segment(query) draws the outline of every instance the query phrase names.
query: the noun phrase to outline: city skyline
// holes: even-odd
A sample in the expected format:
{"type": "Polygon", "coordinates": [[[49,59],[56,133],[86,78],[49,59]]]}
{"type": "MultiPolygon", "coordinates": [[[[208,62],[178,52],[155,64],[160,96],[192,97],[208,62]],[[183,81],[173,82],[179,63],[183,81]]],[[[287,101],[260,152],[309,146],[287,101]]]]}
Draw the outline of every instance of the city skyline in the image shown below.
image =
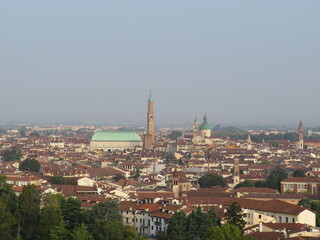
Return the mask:
{"type": "Polygon", "coordinates": [[[3,36],[0,40],[2,47],[0,57],[0,78],[3,86],[0,91],[1,113],[0,123],[49,123],[60,122],[107,123],[144,123],[146,114],[145,100],[151,88],[155,101],[156,124],[192,124],[194,117],[201,118],[206,112],[211,124],[238,125],[296,125],[301,119],[306,126],[318,126],[320,114],[317,109],[318,95],[317,90],[320,86],[318,61],[320,33],[317,29],[319,2],[310,0],[307,4],[296,1],[240,2],[233,1],[228,3],[206,1],[200,5],[190,1],[179,3],[141,1],[120,3],[112,2],[87,3],[79,0],[76,4],[61,2],[51,3],[39,3],[34,0],[27,3],[0,2],[0,28],[3,36]]]}

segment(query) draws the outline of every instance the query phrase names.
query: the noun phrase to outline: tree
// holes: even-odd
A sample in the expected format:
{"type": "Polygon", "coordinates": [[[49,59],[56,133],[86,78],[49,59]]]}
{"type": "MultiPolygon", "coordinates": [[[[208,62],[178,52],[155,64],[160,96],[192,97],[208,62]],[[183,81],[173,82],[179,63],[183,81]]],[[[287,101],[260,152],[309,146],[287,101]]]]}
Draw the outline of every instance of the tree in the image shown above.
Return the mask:
{"type": "Polygon", "coordinates": [[[201,188],[209,188],[213,186],[217,186],[217,185],[222,187],[226,187],[226,181],[222,176],[214,174],[206,174],[208,175],[203,175],[199,180],[199,184],[201,188]]]}
{"type": "Polygon", "coordinates": [[[311,200],[307,198],[305,198],[301,199],[298,203],[298,205],[302,206],[306,208],[311,208],[311,200]]]}
{"type": "Polygon", "coordinates": [[[300,169],[298,169],[294,171],[292,175],[292,177],[306,177],[306,175],[304,171],[300,169]]]}
{"type": "Polygon", "coordinates": [[[243,214],[241,206],[236,202],[233,202],[229,207],[227,210],[227,212],[225,214],[225,218],[226,222],[232,224],[236,226],[241,230],[243,229],[245,225],[245,221],[243,219],[243,214]]]}
{"type": "Polygon", "coordinates": [[[26,135],[25,130],[20,129],[19,131],[20,137],[25,137],[26,135]]]}
{"type": "Polygon", "coordinates": [[[206,240],[243,240],[250,239],[243,236],[241,231],[237,226],[230,224],[225,224],[221,227],[213,227],[209,229],[208,230],[206,234],[206,240]]]}
{"type": "Polygon", "coordinates": [[[62,226],[63,227],[62,215],[61,212],[60,207],[46,206],[41,209],[40,220],[38,228],[38,235],[41,237],[39,238],[44,240],[49,238],[47,237],[51,235],[50,234],[51,229],[62,226]]]}
{"type": "Polygon", "coordinates": [[[76,240],[72,238],[71,231],[67,229],[62,225],[57,225],[59,226],[55,226],[50,229],[50,233],[48,237],[51,240],[76,240]]]}
{"type": "Polygon", "coordinates": [[[61,203],[61,207],[62,217],[65,222],[67,230],[68,229],[73,229],[81,224],[82,218],[81,201],[72,197],[68,197],[67,199],[63,199],[61,203]]]}
{"type": "Polygon", "coordinates": [[[246,180],[236,185],[235,188],[246,187],[253,187],[254,185],[250,180],[246,180]]]}
{"type": "Polygon", "coordinates": [[[121,179],[125,179],[125,176],[122,174],[117,174],[112,178],[116,181],[114,182],[117,182],[121,179]]]}
{"type": "Polygon", "coordinates": [[[168,136],[168,138],[172,140],[176,140],[180,137],[182,136],[182,132],[178,131],[172,131],[168,136]]]}
{"type": "Polygon", "coordinates": [[[24,187],[20,196],[19,197],[19,207],[21,218],[21,235],[24,240],[34,239],[37,233],[37,228],[39,223],[40,215],[40,195],[38,191],[36,190],[36,186],[34,185],[29,185],[24,187]]]}
{"type": "Polygon", "coordinates": [[[267,182],[263,181],[257,181],[256,183],[255,181],[254,187],[259,188],[267,188],[267,182]]]}
{"type": "Polygon", "coordinates": [[[29,137],[40,137],[40,134],[37,132],[33,132],[29,134],[29,137]]]}
{"type": "Polygon", "coordinates": [[[71,235],[71,239],[78,240],[93,240],[93,236],[88,232],[86,226],[83,224],[81,224],[81,225],[77,227],[72,231],[71,235]]]}
{"type": "Polygon", "coordinates": [[[175,164],[177,163],[177,159],[173,153],[168,153],[165,157],[165,163],[168,164],[172,163],[175,164]]]}
{"type": "Polygon", "coordinates": [[[280,191],[280,185],[281,181],[287,178],[288,176],[288,174],[285,169],[281,168],[280,166],[276,166],[270,173],[270,174],[267,179],[267,185],[269,188],[278,189],[276,190],[280,191]]]}
{"type": "Polygon", "coordinates": [[[178,211],[171,217],[167,231],[169,238],[169,240],[183,240],[187,239],[187,219],[186,214],[182,211],[178,211]]]}
{"type": "Polygon", "coordinates": [[[18,200],[17,196],[13,190],[12,191],[12,186],[6,183],[6,176],[1,176],[0,174],[0,197],[1,203],[2,201],[13,216],[19,215],[18,214],[18,200]]]}
{"type": "Polygon", "coordinates": [[[2,161],[20,161],[22,157],[22,155],[20,147],[17,147],[16,146],[12,147],[13,148],[3,150],[3,151],[1,155],[2,157],[2,161]]]}
{"type": "Polygon", "coordinates": [[[217,225],[217,219],[216,214],[213,209],[212,211],[211,209],[208,213],[203,212],[199,206],[198,208],[190,213],[187,218],[187,231],[188,239],[193,240],[200,239],[204,239],[207,230],[212,227],[217,225]]]}
{"type": "Polygon", "coordinates": [[[63,185],[68,183],[67,182],[63,176],[62,176],[56,175],[58,176],[51,176],[48,180],[48,182],[51,182],[53,184],[59,184],[63,185]]]}
{"type": "Polygon", "coordinates": [[[19,170],[24,171],[39,172],[40,168],[40,163],[35,159],[31,158],[27,158],[27,159],[21,162],[19,166],[19,170]]]}
{"type": "Polygon", "coordinates": [[[133,175],[133,179],[137,180],[140,176],[141,172],[141,169],[140,168],[136,168],[136,171],[134,177],[133,175]]]}
{"type": "Polygon", "coordinates": [[[16,222],[16,220],[4,203],[0,201],[0,239],[5,240],[11,240],[15,239],[13,237],[14,235],[12,231],[12,227],[16,222]]]}
{"type": "Polygon", "coordinates": [[[95,240],[119,240],[128,239],[124,236],[126,236],[125,229],[124,225],[120,222],[100,219],[96,219],[96,220],[93,225],[92,232],[92,234],[95,240]]]}
{"type": "Polygon", "coordinates": [[[159,240],[169,240],[169,237],[167,232],[160,231],[162,232],[158,232],[157,235],[156,239],[159,240]]]}
{"type": "Polygon", "coordinates": [[[64,199],[63,195],[59,194],[56,194],[48,193],[44,195],[43,194],[42,202],[42,206],[44,207],[49,206],[47,207],[52,207],[61,209],[61,204],[64,199]]]}
{"type": "Polygon", "coordinates": [[[113,200],[108,200],[110,201],[102,202],[101,202],[93,206],[91,213],[92,218],[95,219],[103,219],[113,221],[122,221],[122,216],[119,211],[118,207],[117,202],[113,200]]]}

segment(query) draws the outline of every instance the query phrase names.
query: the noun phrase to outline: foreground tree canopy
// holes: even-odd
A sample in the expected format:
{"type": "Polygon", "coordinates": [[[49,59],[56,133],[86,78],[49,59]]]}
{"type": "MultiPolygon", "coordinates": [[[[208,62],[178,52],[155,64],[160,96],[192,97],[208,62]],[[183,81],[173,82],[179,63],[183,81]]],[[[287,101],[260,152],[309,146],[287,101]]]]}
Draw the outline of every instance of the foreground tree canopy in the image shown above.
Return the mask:
{"type": "Polygon", "coordinates": [[[65,199],[62,195],[56,194],[47,194],[41,198],[40,193],[34,185],[25,186],[20,196],[16,196],[10,185],[6,184],[5,177],[0,176],[0,240],[12,240],[17,239],[18,227],[20,234],[20,239],[27,240],[123,240],[140,240],[145,238],[138,235],[133,227],[124,226],[118,208],[117,203],[113,201],[102,202],[96,205],[90,210],[85,210],[81,208],[81,200],[71,197],[65,199]]]}
{"type": "Polygon", "coordinates": [[[182,211],[175,213],[170,220],[169,227],[168,225],[167,235],[159,234],[158,239],[179,240],[183,240],[204,239],[206,233],[209,228],[217,226],[218,222],[216,214],[213,210],[208,211],[208,213],[202,211],[199,206],[197,209],[191,212],[188,216],[182,211]]]}

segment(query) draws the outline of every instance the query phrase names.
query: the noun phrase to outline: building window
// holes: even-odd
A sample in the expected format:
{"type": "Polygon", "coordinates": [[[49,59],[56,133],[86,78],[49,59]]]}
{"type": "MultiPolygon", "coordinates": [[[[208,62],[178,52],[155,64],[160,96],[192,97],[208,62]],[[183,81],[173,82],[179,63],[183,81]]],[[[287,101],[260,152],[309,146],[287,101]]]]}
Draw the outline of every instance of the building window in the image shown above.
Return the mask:
{"type": "Polygon", "coordinates": [[[295,218],[292,218],[292,223],[295,223],[295,218]]]}
{"type": "Polygon", "coordinates": [[[286,223],[290,222],[289,221],[288,217],[286,217],[286,223]]]}
{"type": "Polygon", "coordinates": [[[279,217],[279,223],[283,222],[282,221],[282,219],[280,215],[279,217]]]}
{"type": "Polygon", "coordinates": [[[259,215],[259,219],[261,219],[261,215],[259,215]]]}

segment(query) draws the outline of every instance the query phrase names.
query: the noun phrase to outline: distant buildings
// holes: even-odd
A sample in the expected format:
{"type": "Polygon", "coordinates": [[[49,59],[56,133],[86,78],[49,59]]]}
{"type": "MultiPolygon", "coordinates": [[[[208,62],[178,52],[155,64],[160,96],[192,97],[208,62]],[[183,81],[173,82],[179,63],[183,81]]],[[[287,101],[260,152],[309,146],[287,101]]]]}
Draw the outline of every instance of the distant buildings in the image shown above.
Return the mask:
{"type": "Polygon", "coordinates": [[[155,134],[154,117],[153,100],[151,92],[148,99],[148,108],[147,119],[148,131],[143,137],[143,141],[138,134],[134,132],[112,131],[101,131],[94,133],[94,134],[90,142],[90,147],[93,149],[100,149],[106,151],[132,149],[136,147],[144,147],[144,149],[153,149],[155,142],[155,134]]]}

